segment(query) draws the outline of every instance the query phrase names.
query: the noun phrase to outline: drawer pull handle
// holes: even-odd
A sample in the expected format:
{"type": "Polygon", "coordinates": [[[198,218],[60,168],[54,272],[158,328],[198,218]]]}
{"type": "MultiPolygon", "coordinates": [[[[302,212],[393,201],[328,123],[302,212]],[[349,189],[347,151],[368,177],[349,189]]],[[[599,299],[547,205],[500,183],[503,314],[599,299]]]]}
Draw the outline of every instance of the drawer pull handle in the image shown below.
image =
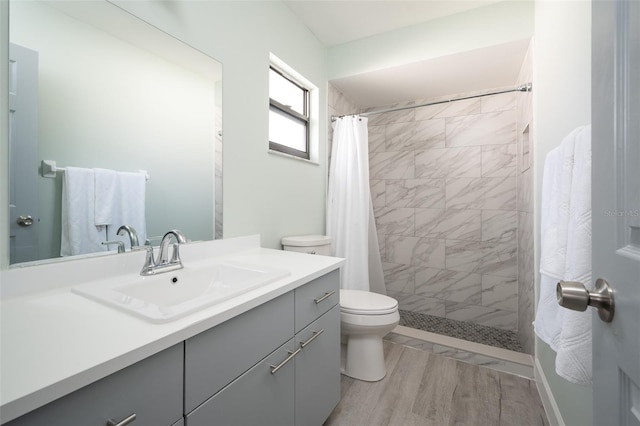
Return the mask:
{"type": "Polygon", "coordinates": [[[317,304],[321,303],[323,301],[331,296],[335,294],[335,291],[330,291],[332,292],[326,292],[325,295],[318,299],[314,299],[314,302],[317,304]]]}
{"type": "Polygon", "coordinates": [[[306,341],[305,342],[301,342],[301,348],[303,348],[309,344],[326,330],[322,329],[318,331],[313,331],[313,335],[306,341]]]}
{"type": "Polygon", "coordinates": [[[136,416],[135,412],[119,422],[116,421],[110,418],[107,422],[107,426],[125,426],[131,423],[136,420],[136,416]]]}
{"type": "Polygon", "coordinates": [[[288,351],[289,356],[276,366],[272,365],[270,365],[271,369],[271,374],[274,374],[292,359],[300,352],[302,348],[298,348],[295,352],[288,351]]]}

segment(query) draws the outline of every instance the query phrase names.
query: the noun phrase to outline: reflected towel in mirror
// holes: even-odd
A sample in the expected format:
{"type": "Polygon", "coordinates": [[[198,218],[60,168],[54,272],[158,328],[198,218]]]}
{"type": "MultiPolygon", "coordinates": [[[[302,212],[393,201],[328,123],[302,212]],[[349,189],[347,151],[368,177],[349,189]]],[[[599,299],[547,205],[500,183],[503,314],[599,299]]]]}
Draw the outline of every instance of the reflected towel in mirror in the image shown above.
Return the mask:
{"type": "Polygon", "coordinates": [[[66,256],[97,252],[106,250],[101,243],[106,240],[106,233],[104,229],[95,225],[94,208],[94,172],[90,169],[71,167],[67,167],[63,178],[61,215],[62,219],[61,234],[61,256],[66,256]]]}

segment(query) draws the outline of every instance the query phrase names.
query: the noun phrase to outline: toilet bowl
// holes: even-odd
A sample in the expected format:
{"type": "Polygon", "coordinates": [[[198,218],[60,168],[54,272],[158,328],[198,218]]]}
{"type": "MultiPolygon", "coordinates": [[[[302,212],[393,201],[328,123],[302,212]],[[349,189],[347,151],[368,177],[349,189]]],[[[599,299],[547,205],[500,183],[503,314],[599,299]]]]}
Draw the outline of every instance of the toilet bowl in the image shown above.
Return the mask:
{"type": "Polygon", "coordinates": [[[399,322],[398,302],[393,298],[380,294],[364,291],[342,289],[340,293],[341,334],[344,340],[342,373],[353,378],[366,381],[379,381],[386,375],[382,338],[393,329],[399,322]]]}
{"type": "MultiPolygon", "coordinates": [[[[342,347],[342,373],[353,378],[366,381],[379,381],[386,375],[382,338],[394,328],[399,322],[398,302],[391,297],[367,291],[341,289],[340,294],[340,307],[342,347]]],[[[284,250],[321,255],[331,255],[331,237],[319,235],[307,235],[282,238],[282,243],[284,250]]]]}

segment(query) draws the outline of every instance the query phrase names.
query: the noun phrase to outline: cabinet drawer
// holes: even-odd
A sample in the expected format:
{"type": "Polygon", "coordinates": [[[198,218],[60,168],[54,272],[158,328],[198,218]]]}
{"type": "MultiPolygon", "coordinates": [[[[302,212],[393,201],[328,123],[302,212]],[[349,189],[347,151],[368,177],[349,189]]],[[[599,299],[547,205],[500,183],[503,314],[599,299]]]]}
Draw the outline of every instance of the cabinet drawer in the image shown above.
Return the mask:
{"type": "Polygon", "coordinates": [[[314,280],[309,283],[295,289],[295,329],[296,333],[304,328],[334,306],[339,303],[340,275],[340,270],[335,270],[327,274],[314,280]]]}
{"type": "Polygon", "coordinates": [[[186,426],[236,425],[241,426],[253,425],[268,426],[282,426],[294,424],[294,406],[295,398],[294,387],[295,357],[291,358],[272,374],[273,367],[283,363],[295,349],[295,342],[293,338],[286,343],[192,412],[186,416],[186,426]]]}
{"type": "Polygon", "coordinates": [[[295,359],[296,411],[295,422],[297,426],[305,426],[322,425],[339,402],[341,386],[340,377],[340,316],[339,307],[337,305],[296,335],[297,346],[305,345],[295,359]]]}
{"type": "Polygon", "coordinates": [[[118,422],[133,414],[137,415],[134,426],[149,426],[172,425],[183,416],[182,404],[183,344],[180,343],[70,394],[6,424],[12,426],[66,426],[70,425],[97,426],[105,426],[110,418],[118,422]]]}
{"type": "Polygon", "coordinates": [[[185,341],[185,413],[188,413],[242,374],[293,336],[293,312],[294,300],[293,291],[255,308],[243,314],[185,341]]]}

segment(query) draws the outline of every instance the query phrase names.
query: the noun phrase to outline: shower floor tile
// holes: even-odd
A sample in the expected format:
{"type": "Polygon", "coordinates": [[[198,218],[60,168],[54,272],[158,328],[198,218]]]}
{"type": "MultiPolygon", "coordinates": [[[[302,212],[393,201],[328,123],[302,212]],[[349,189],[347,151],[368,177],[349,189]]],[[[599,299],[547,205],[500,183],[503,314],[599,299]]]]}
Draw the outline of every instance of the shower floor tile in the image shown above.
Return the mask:
{"type": "Polygon", "coordinates": [[[400,325],[456,338],[518,352],[524,352],[517,335],[515,332],[477,324],[449,319],[410,311],[400,310],[400,325]]]}

